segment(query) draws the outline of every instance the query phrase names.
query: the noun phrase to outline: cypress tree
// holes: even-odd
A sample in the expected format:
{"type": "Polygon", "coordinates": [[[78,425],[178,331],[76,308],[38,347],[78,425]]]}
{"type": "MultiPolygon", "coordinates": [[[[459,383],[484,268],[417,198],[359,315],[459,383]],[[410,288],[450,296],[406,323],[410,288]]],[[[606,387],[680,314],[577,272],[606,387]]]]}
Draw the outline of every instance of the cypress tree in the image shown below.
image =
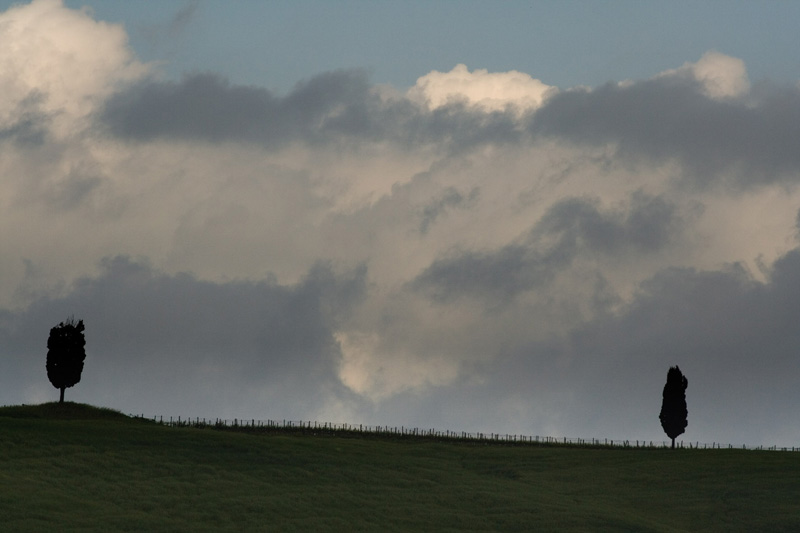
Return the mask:
{"type": "Polygon", "coordinates": [[[72,387],[80,381],[85,359],[85,349],[84,324],[82,320],[76,322],[72,317],[52,328],[51,329],[47,344],[48,349],[46,363],[46,367],[48,378],[53,386],[61,391],[59,403],[63,403],[65,388],[72,387]]]}
{"type": "Polygon", "coordinates": [[[675,449],[675,438],[684,433],[688,423],[688,413],[685,394],[688,384],[687,378],[685,378],[677,365],[669,369],[666,383],[663,390],[663,395],[661,411],[659,417],[662,427],[665,432],[672,440],[672,448],[675,449]]]}

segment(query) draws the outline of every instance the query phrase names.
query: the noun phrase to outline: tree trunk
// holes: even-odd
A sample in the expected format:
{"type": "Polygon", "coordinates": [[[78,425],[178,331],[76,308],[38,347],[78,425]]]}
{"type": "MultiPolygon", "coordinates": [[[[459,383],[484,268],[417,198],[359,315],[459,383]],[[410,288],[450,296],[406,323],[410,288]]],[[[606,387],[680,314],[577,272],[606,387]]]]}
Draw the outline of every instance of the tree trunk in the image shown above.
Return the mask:
{"type": "MultiPolygon", "coordinates": [[[[60,398],[59,403],[63,403],[64,401],[64,397],[65,387],[61,387],[60,390],[60,398]]],[[[673,444],[674,446],[674,441],[673,444]]]]}
{"type": "MultiPolygon", "coordinates": [[[[674,449],[675,449],[675,438],[672,438],[672,444],[671,448],[674,449]]],[[[62,396],[63,394],[63,388],[62,390],[62,396]]]]}

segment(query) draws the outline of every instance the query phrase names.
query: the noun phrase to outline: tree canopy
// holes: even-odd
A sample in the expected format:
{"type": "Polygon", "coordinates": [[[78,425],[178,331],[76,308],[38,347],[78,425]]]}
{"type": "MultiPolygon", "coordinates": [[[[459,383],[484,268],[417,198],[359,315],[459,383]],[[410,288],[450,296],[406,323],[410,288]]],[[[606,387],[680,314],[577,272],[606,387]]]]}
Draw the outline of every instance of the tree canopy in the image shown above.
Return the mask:
{"type": "Polygon", "coordinates": [[[669,369],[666,383],[663,390],[663,395],[661,411],[659,417],[662,427],[667,435],[672,439],[672,448],[675,448],[675,438],[684,433],[685,430],[688,425],[688,411],[686,401],[685,392],[688,386],[688,380],[682,373],[677,365],[669,369]]]}
{"type": "Polygon", "coordinates": [[[73,317],[51,328],[47,344],[48,348],[46,366],[48,378],[53,386],[60,390],[60,402],[64,402],[64,393],[65,389],[73,386],[80,381],[86,355],[85,350],[84,324],[82,320],[75,321],[73,317]]]}

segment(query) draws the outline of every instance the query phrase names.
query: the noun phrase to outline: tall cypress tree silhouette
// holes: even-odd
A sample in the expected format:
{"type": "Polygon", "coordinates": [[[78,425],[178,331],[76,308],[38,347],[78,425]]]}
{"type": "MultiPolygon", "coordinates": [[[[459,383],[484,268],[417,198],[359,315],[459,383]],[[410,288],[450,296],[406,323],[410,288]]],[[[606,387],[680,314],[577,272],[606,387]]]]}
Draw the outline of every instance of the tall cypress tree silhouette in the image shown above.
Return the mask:
{"type": "Polygon", "coordinates": [[[53,386],[61,391],[59,403],[63,403],[65,388],[72,387],[80,381],[85,359],[85,348],[84,325],[83,320],[75,321],[74,318],[70,318],[51,329],[47,344],[48,348],[46,366],[48,378],[53,386]]]}
{"type": "Polygon", "coordinates": [[[662,427],[667,435],[672,439],[672,448],[675,449],[675,438],[684,432],[688,424],[688,412],[685,395],[688,384],[687,378],[685,378],[677,365],[669,369],[666,383],[663,390],[663,395],[661,411],[659,417],[662,427]]]}

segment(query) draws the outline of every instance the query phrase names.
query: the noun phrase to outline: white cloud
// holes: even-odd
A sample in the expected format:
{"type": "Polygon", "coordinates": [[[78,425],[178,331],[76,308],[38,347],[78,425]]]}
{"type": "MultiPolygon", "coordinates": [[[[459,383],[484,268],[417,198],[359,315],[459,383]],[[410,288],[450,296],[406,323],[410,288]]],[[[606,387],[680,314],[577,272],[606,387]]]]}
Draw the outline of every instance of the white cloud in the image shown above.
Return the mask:
{"type": "Polygon", "coordinates": [[[147,67],[136,61],[128,46],[127,35],[122,26],[94,20],[87,11],[76,11],[64,7],[61,0],[36,0],[30,4],[13,7],[0,15],[0,87],[3,97],[0,107],[0,124],[15,120],[21,106],[26,100],[35,99],[39,110],[53,117],[60,134],[65,134],[77,125],[71,120],[88,116],[116,88],[118,83],[134,80],[147,72],[147,67]]]}
{"type": "Polygon", "coordinates": [[[477,69],[470,72],[465,64],[459,64],[448,72],[433,71],[419,78],[414,86],[408,92],[408,97],[423,102],[433,109],[454,101],[462,101],[490,111],[502,111],[509,105],[521,110],[530,110],[538,108],[546,98],[558,90],[554,87],[549,86],[525,73],[513,71],[490,73],[485,69],[477,69]]]}
{"type": "Polygon", "coordinates": [[[342,351],[342,363],[339,370],[339,376],[343,383],[352,390],[373,402],[379,402],[403,392],[424,390],[430,387],[452,384],[458,376],[459,362],[450,357],[432,357],[428,354],[410,353],[402,348],[390,353],[385,353],[381,338],[376,334],[360,334],[356,332],[339,332],[336,336],[342,351]]]}
{"type": "Polygon", "coordinates": [[[745,65],[741,59],[713,51],[706,52],[696,63],[685,63],[681,68],[665,71],[659,76],[688,75],[702,85],[707,96],[717,99],[737,98],[746,95],[750,89],[750,84],[745,65]]]}

